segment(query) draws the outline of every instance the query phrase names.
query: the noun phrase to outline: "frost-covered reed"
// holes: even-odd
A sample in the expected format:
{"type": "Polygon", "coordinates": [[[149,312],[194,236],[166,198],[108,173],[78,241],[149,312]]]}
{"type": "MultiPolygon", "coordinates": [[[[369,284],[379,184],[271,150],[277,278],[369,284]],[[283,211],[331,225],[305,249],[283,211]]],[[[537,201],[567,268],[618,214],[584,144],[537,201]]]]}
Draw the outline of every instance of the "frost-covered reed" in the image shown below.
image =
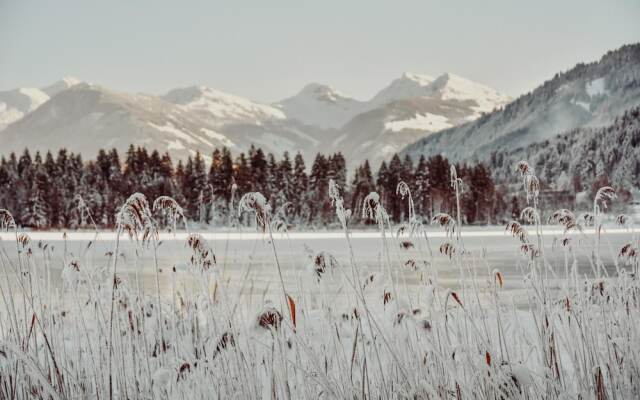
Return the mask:
{"type": "MultiPolygon", "coordinates": [[[[328,190],[350,254],[348,265],[321,249],[300,257],[299,266],[308,265],[309,275],[301,270],[295,288],[285,285],[272,232],[286,223],[280,211],[273,215],[266,199],[259,193],[246,193],[239,199],[238,213],[250,212],[273,249],[273,267],[278,271],[282,296],[257,304],[244,301],[251,271],[248,267],[238,283],[222,279],[215,253],[200,234],[190,233],[184,247],[188,249],[187,272],[196,283],[186,291],[172,283],[172,293],[163,293],[157,280],[156,293],[147,293],[136,281],[119,272],[117,243],[108,265],[93,264],[90,245],[82,258],[65,249],[61,260],[46,243],[35,243],[15,226],[12,215],[0,209],[0,227],[15,231],[15,243],[1,243],[0,262],[2,269],[0,328],[0,398],[77,399],[151,398],[190,399],[235,398],[241,399],[360,398],[460,399],[555,398],[627,399],[640,397],[640,293],[638,241],[635,237],[617,251],[618,269],[606,275],[600,253],[602,202],[612,200],[612,191],[602,189],[592,216],[575,216],[570,210],[560,209],[548,221],[564,228],[559,241],[566,265],[550,265],[542,251],[535,176],[526,162],[517,166],[531,202],[519,221],[512,221],[506,226],[505,240],[526,254],[522,284],[527,306],[517,308],[505,291],[512,282],[491,266],[486,254],[465,248],[459,207],[451,214],[437,214],[431,222],[449,233],[435,254],[422,251],[422,245],[429,247],[426,228],[411,210],[408,223],[392,228],[378,193],[370,193],[364,200],[362,216],[378,223],[384,256],[375,272],[360,263],[353,250],[348,222],[351,218],[334,181],[328,190]],[[583,274],[572,239],[589,239],[584,226],[595,225],[594,258],[593,274],[583,274]],[[443,287],[433,266],[433,257],[444,257],[459,280],[453,287],[443,287]],[[418,290],[409,290],[396,268],[405,268],[416,279],[418,290]],[[62,270],[63,284],[57,290],[51,273],[62,270]],[[565,276],[555,280],[545,274],[565,270],[565,276]],[[330,288],[341,292],[339,298],[326,295],[330,288]]],[[[172,198],[160,197],[151,208],[143,195],[133,194],[118,212],[118,235],[127,232],[134,241],[139,255],[153,252],[157,279],[158,221],[154,218],[163,212],[166,224],[174,232],[185,215],[172,198]]],[[[452,169],[451,182],[459,198],[463,184],[452,169]]],[[[407,196],[412,210],[410,188],[399,184],[397,195],[407,196]]],[[[633,221],[618,215],[617,222],[633,232],[633,221]]]]}

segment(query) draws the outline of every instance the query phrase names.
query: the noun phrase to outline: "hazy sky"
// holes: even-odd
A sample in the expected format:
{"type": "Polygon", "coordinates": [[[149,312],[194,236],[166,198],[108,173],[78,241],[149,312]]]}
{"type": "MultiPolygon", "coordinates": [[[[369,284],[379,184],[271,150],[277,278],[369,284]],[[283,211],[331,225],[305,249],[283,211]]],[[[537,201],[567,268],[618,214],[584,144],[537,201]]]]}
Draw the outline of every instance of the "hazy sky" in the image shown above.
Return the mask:
{"type": "Polygon", "coordinates": [[[42,86],[68,75],[122,90],[161,93],[175,87],[202,84],[261,101],[274,101],[292,95],[308,82],[328,83],[346,94],[365,100],[404,71],[434,75],[450,72],[484,83],[515,96],[531,89],[558,71],[568,69],[578,62],[596,60],[604,53],[623,44],[640,41],[640,1],[566,0],[380,1],[303,1],[162,1],[156,0],[64,1],[0,0],[0,90],[24,86],[42,86]]]}

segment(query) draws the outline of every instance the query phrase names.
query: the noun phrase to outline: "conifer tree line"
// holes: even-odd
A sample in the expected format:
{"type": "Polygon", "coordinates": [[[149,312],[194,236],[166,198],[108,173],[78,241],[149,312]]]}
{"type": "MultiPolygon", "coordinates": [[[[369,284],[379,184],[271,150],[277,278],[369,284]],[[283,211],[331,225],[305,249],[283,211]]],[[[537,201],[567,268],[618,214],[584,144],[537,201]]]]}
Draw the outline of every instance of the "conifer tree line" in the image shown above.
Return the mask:
{"type": "MultiPolygon", "coordinates": [[[[293,226],[320,227],[335,224],[335,216],[328,193],[330,178],[342,188],[345,203],[352,209],[352,225],[365,224],[361,217],[363,198],[373,191],[379,192],[392,222],[406,221],[408,213],[408,201],[395,192],[398,184],[402,180],[410,186],[417,215],[427,220],[436,212],[453,212],[453,190],[450,184],[450,164],[446,158],[435,156],[428,159],[421,157],[415,166],[410,158],[401,159],[397,154],[388,162],[382,162],[377,172],[373,172],[368,160],[358,167],[348,180],[346,161],[341,153],[316,155],[309,170],[302,155],[285,152],[279,158],[252,145],[250,151],[233,156],[228,148],[216,149],[208,161],[199,152],[185,161],[172,162],[170,155],[131,146],[122,159],[116,150],[100,150],[95,159],[87,160],[62,148],[55,156],[51,152],[31,154],[27,149],[18,157],[14,153],[0,159],[0,208],[7,208],[22,227],[49,229],[94,227],[107,228],[115,226],[117,210],[131,193],[141,192],[151,201],[162,195],[172,196],[183,207],[187,217],[195,223],[222,226],[249,225],[247,216],[238,216],[237,203],[243,193],[259,191],[269,200],[272,211],[293,226]]],[[[467,223],[483,223],[500,222],[508,210],[503,195],[494,185],[490,173],[483,164],[473,166],[457,165],[458,175],[466,182],[462,200],[464,219],[467,223]]]]}

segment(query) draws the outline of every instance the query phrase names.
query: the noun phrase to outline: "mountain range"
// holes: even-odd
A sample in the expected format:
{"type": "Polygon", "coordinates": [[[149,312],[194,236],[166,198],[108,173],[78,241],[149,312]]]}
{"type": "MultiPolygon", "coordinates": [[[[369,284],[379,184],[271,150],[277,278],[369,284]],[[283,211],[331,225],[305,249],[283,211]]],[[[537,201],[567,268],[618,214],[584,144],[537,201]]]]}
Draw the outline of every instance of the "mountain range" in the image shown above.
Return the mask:
{"type": "Polygon", "coordinates": [[[310,161],[316,153],[343,152],[350,170],[367,158],[375,170],[381,162],[400,152],[413,158],[441,154],[455,161],[490,161],[493,165],[500,156],[536,143],[543,143],[559,134],[579,128],[587,129],[609,125],[626,111],[640,105],[640,44],[631,44],[607,53],[598,61],[579,64],[567,71],[558,73],[535,89],[513,100],[491,88],[450,73],[434,77],[405,72],[368,100],[355,99],[328,85],[313,83],[307,85],[297,94],[272,104],[264,104],[204,86],[196,86],[174,89],[163,95],[136,94],[112,90],[103,86],[67,78],[45,88],[21,88],[0,93],[0,136],[3,144],[0,155],[28,148],[32,150],[54,150],[63,147],[92,157],[101,148],[115,148],[124,152],[130,144],[168,152],[175,158],[183,159],[199,151],[207,158],[216,147],[226,146],[236,154],[255,145],[275,154],[301,151],[310,161]]]}
{"type": "Polygon", "coordinates": [[[273,104],[262,104],[242,97],[204,86],[177,88],[161,96],[121,92],[73,78],[66,78],[46,88],[22,88],[0,93],[0,133],[3,155],[11,151],[21,152],[25,148],[44,151],[65,147],[72,151],[93,156],[99,149],[114,147],[124,152],[130,144],[169,152],[173,157],[184,158],[199,151],[206,157],[217,147],[227,146],[234,152],[247,151],[252,144],[274,153],[302,151],[310,159],[317,152],[342,151],[351,167],[366,158],[375,166],[410,143],[433,132],[478,118],[482,114],[504,106],[510,98],[488,87],[449,73],[436,77],[405,73],[367,101],[357,100],[341,93],[330,86],[314,83],[308,85],[295,95],[273,104]]]}

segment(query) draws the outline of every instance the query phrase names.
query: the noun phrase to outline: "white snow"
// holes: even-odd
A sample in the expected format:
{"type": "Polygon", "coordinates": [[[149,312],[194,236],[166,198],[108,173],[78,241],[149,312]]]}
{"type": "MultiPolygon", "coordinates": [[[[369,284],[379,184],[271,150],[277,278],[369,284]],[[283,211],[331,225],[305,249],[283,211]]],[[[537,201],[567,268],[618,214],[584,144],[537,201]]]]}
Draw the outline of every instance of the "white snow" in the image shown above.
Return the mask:
{"type": "Polygon", "coordinates": [[[473,108],[479,113],[486,112],[490,112],[497,107],[506,104],[511,98],[485,85],[471,81],[451,73],[446,73],[441,76],[433,83],[436,87],[442,79],[442,86],[440,89],[442,100],[473,100],[479,105],[473,108]]]}
{"type": "Polygon", "coordinates": [[[167,123],[163,126],[157,125],[151,122],[148,122],[148,125],[154,128],[163,132],[169,133],[191,144],[196,144],[197,142],[192,136],[180,130],[175,127],[171,123],[167,123]]]}
{"type": "Polygon", "coordinates": [[[39,89],[33,88],[22,88],[18,90],[22,94],[30,98],[31,102],[30,111],[34,110],[38,107],[45,102],[49,100],[49,96],[45,93],[39,89]]]}
{"type": "Polygon", "coordinates": [[[392,121],[385,123],[385,129],[395,132],[399,132],[405,129],[422,130],[433,132],[439,131],[454,126],[450,123],[448,118],[443,116],[429,113],[422,114],[417,114],[411,119],[406,120],[392,121]]]}
{"type": "Polygon", "coordinates": [[[605,88],[605,82],[604,78],[598,78],[587,83],[585,87],[587,94],[591,97],[599,95],[605,95],[609,93],[605,88]]]}
{"type": "Polygon", "coordinates": [[[283,100],[273,106],[280,108],[289,118],[295,119],[308,125],[313,125],[325,128],[339,128],[365,109],[362,102],[349,97],[328,85],[312,83],[305,86],[300,92],[293,96],[283,100]]]}
{"type": "Polygon", "coordinates": [[[257,103],[242,97],[234,95],[203,86],[172,90],[164,97],[169,101],[181,105],[184,109],[200,111],[207,114],[215,124],[222,124],[238,120],[246,120],[251,121],[267,119],[273,119],[280,120],[286,118],[285,114],[280,110],[274,107],[257,103]]]}
{"type": "Polygon", "coordinates": [[[185,149],[185,146],[178,140],[175,140],[171,141],[166,141],[167,145],[167,150],[181,150],[185,149]]]}
{"type": "Polygon", "coordinates": [[[573,104],[581,107],[587,111],[590,111],[590,103],[573,99],[571,100],[571,104],[573,104]]]}
{"type": "Polygon", "coordinates": [[[224,135],[209,129],[205,128],[201,128],[201,131],[211,138],[217,140],[227,147],[233,147],[233,148],[237,147],[235,144],[224,135]]]}

